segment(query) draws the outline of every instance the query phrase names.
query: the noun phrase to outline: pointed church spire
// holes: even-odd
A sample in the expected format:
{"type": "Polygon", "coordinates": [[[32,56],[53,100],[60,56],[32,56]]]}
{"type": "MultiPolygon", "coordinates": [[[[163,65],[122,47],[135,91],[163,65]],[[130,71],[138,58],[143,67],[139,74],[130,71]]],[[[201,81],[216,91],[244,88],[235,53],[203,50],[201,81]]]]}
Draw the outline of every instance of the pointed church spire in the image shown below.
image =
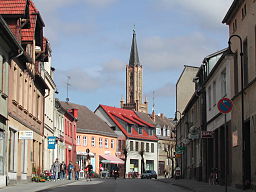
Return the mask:
{"type": "Polygon", "coordinates": [[[133,34],[132,45],[131,49],[129,62],[129,66],[133,66],[140,65],[138,53],[136,38],[136,34],[134,29],[133,31],[133,34]]]}

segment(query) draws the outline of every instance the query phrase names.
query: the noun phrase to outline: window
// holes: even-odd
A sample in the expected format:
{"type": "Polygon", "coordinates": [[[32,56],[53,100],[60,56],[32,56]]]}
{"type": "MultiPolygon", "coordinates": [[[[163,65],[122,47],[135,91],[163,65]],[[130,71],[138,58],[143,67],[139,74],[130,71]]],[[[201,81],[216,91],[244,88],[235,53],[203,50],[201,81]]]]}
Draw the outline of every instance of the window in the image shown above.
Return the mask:
{"type": "Polygon", "coordinates": [[[149,128],[148,131],[150,136],[154,135],[153,134],[153,129],[149,128]]]}
{"type": "Polygon", "coordinates": [[[161,135],[161,129],[160,128],[156,128],[156,135],[159,136],[161,135]]]}
{"type": "Polygon", "coordinates": [[[87,146],[87,137],[85,136],[83,136],[83,145],[86,146],[87,146]]]}
{"type": "Polygon", "coordinates": [[[216,81],[214,81],[213,84],[213,106],[216,105],[216,81]]]}
{"type": "Polygon", "coordinates": [[[232,25],[233,27],[233,34],[237,29],[237,20],[235,19],[232,25]]]}
{"type": "Polygon", "coordinates": [[[151,153],[154,153],[154,143],[151,143],[151,153]]]}
{"type": "Polygon", "coordinates": [[[170,137],[170,130],[168,128],[167,132],[167,136],[170,137]]]}
{"type": "Polygon", "coordinates": [[[80,145],[80,136],[77,136],[77,145],[80,145]]]}
{"type": "Polygon", "coordinates": [[[5,134],[4,132],[0,130],[0,175],[4,175],[4,158],[5,160],[4,155],[4,151],[5,141],[4,143],[5,139],[5,134]]]}
{"type": "Polygon", "coordinates": [[[135,145],[135,151],[139,151],[139,142],[136,142],[135,145]]]}
{"type": "Polygon", "coordinates": [[[244,62],[243,60],[244,79],[244,86],[247,86],[248,84],[248,47],[247,38],[243,43],[243,58],[244,62]]]}
{"type": "Polygon", "coordinates": [[[142,134],[142,127],[138,127],[138,133],[141,134],[142,134]]]}
{"type": "Polygon", "coordinates": [[[130,141],[130,151],[133,151],[134,150],[133,141],[130,141]]]}
{"type": "Polygon", "coordinates": [[[2,65],[2,73],[0,75],[0,91],[2,91],[2,93],[8,94],[6,93],[7,89],[7,85],[8,87],[7,82],[8,84],[7,78],[7,74],[6,76],[7,70],[6,70],[7,68],[5,58],[0,55],[0,66],[1,64],[0,68],[2,65]]]}
{"type": "Polygon", "coordinates": [[[70,136],[72,139],[72,133],[73,135],[72,130],[72,124],[70,122],[70,128],[69,126],[70,130],[70,136]]]}
{"type": "Polygon", "coordinates": [[[167,129],[163,128],[163,136],[166,136],[166,130],[167,129]]]}
{"type": "Polygon", "coordinates": [[[221,74],[221,93],[222,97],[226,96],[226,69],[224,69],[221,74]]]}
{"type": "Polygon", "coordinates": [[[108,148],[109,147],[108,144],[108,139],[105,139],[105,147],[108,148]]]}
{"type": "Polygon", "coordinates": [[[149,152],[149,143],[146,143],[146,152],[149,152]]]}
{"type": "Polygon", "coordinates": [[[144,151],[145,150],[144,146],[144,142],[141,142],[141,151],[144,151]]]}
{"type": "Polygon", "coordinates": [[[127,129],[128,133],[132,133],[131,125],[127,125],[127,129]]]}
{"type": "Polygon", "coordinates": [[[208,91],[208,110],[211,110],[211,86],[209,86],[208,91]]]}
{"type": "Polygon", "coordinates": [[[246,4],[245,3],[242,9],[242,18],[243,20],[246,15],[247,13],[246,7],[246,4]]]}
{"type": "Polygon", "coordinates": [[[101,138],[99,138],[99,147],[101,148],[103,145],[103,139],[101,138]]]}
{"type": "Polygon", "coordinates": [[[238,93],[238,55],[237,51],[234,55],[234,95],[237,95],[238,93]]]}
{"type": "Polygon", "coordinates": [[[121,151],[122,149],[122,141],[120,140],[118,140],[118,151],[121,151]]]}
{"type": "Polygon", "coordinates": [[[91,142],[91,146],[95,147],[95,139],[96,138],[92,137],[91,142]]]}
{"type": "Polygon", "coordinates": [[[111,141],[111,146],[112,150],[114,147],[114,143],[115,143],[113,139],[111,141]]]}
{"type": "Polygon", "coordinates": [[[14,170],[15,160],[15,147],[16,135],[16,131],[15,131],[11,129],[10,128],[9,135],[10,136],[9,143],[9,171],[13,171],[12,172],[16,170],[14,170]]]}

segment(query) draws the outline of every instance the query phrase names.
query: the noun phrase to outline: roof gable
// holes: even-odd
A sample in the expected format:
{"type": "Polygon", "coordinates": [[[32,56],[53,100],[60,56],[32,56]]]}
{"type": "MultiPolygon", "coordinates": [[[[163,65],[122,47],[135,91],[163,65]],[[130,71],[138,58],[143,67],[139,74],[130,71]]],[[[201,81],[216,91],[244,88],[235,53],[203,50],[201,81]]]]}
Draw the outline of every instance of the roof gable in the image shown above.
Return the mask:
{"type": "Polygon", "coordinates": [[[157,140],[156,136],[150,136],[147,132],[143,130],[142,133],[143,134],[138,134],[136,130],[135,129],[131,132],[133,133],[128,133],[127,131],[118,120],[118,118],[124,121],[128,124],[132,124],[139,127],[149,127],[153,128],[155,126],[151,124],[146,122],[139,117],[137,115],[134,111],[130,110],[113,107],[102,105],[100,105],[100,106],[111,119],[127,137],[132,138],[150,140],[157,140]]]}

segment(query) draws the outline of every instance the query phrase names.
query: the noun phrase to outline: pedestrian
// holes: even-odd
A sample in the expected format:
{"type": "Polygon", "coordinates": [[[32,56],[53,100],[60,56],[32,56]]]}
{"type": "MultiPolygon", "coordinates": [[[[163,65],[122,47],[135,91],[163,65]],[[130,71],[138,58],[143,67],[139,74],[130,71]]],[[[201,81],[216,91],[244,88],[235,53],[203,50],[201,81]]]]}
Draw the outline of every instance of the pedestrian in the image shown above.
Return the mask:
{"type": "Polygon", "coordinates": [[[79,180],[80,167],[79,166],[78,162],[76,162],[74,166],[75,178],[75,180],[79,180]]]}
{"type": "Polygon", "coordinates": [[[68,179],[71,180],[72,180],[72,173],[74,169],[74,167],[71,161],[70,160],[68,167],[68,179]]]}
{"type": "Polygon", "coordinates": [[[53,178],[55,181],[59,178],[58,177],[60,170],[60,164],[57,157],[55,161],[52,165],[51,170],[53,174],[53,178]]]}
{"type": "Polygon", "coordinates": [[[66,178],[66,165],[64,161],[63,160],[60,166],[60,177],[63,181],[64,178],[66,178]]]}
{"type": "Polygon", "coordinates": [[[86,173],[86,178],[87,182],[89,179],[91,182],[91,178],[92,174],[93,166],[89,164],[90,165],[87,165],[85,169],[87,174],[86,173]]]}

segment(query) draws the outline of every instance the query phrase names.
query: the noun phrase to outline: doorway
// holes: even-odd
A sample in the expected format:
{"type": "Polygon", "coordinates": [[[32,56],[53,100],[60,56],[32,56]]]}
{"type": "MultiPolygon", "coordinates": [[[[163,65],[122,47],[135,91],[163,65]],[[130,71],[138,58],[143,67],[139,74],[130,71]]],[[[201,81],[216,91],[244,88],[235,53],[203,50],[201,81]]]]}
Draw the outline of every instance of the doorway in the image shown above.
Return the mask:
{"type": "Polygon", "coordinates": [[[251,185],[251,157],[250,140],[250,121],[246,121],[243,128],[243,181],[244,189],[249,189],[251,185]]]}

